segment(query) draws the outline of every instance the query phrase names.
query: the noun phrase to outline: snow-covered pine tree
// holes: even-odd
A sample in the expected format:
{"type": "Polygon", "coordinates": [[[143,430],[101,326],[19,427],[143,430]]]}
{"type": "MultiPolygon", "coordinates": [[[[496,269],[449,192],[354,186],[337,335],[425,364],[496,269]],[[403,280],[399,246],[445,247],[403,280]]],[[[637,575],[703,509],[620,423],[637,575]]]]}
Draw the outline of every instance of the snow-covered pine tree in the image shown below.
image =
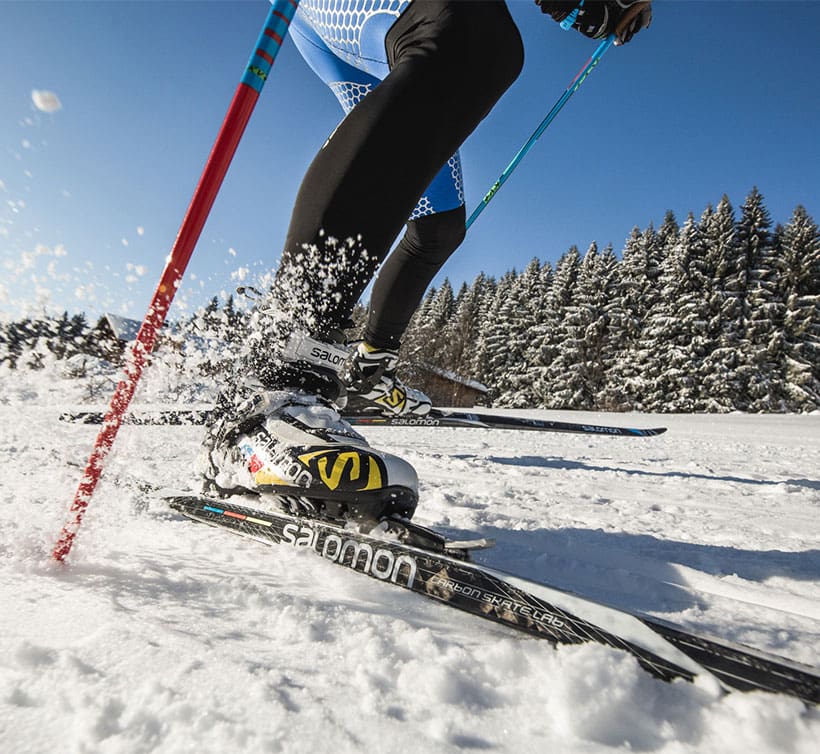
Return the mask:
{"type": "Polygon", "coordinates": [[[707,337],[710,342],[709,352],[703,360],[699,377],[706,403],[706,410],[713,412],[726,412],[743,408],[745,396],[738,372],[745,348],[745,330],[739,277],[745,274],[744,258],[738,244],[734,209],[725,194],[714,211],[707,210],[701,222],[706,251],[714,276],[710,287],[706,292],[708,304],[708,322],[707,337]]]}
{"type": "Polygon", "coordinates": [[[585,382],[584,363],[585,359],[583,342],[586,323],[584,312],[587,301],[586,297],[595,275],[598,258],[597,245],[593,242],[584,256],[579,268],[575,286],[573,287],[571,303],[567,305],[564,316],[559,326],[560,337],[555,358],[552,362],[549,371],[552,378],[552,393],[550,399],[550,407],[572,409],[590,408],[584,390],[585,382]]]}
{"type": "Polygon", "coordinates": [[[820,405],[820,231],[801,204],[794,210],[791,220],[777,235],[776,243],[778,255],[783,264],[779,283],[785,307],[783,327],[783,360],[781,364],[781,382],[788,401],[788,410],[799,411],[816,410],[820,405]]]}
{"type": "Polygon", "coordinates": [[[614,382],[621,379],[624,405],[631,409],[648,410],[663,405],[666,396],[653,393],[657,386],[657,374],[663,367],[657,355],[657,344],[663,337],[664,319],[652,316],[655,309],[662,304],[661,275],[679,238],[679,226],[673,212],[667,212],[660,228],[656,232],[652,225],[630,245],[630,257],[624,256],[626,271],[622,272],[620,295],[626,330],[619,359],[612,368],[610,378],[614,382]]]}
{"type": "Polygon", "coordinates": [[[762,194],[754,186],[741,208],[741,216],[737,225],[740,256],[745,259],[746,274],[743,295],[743,313],[745,325],[745,353],[739,375],[745,394],[744,404],[747,411],[776,411],[783,402],[778,383],[778,363],[782,361],[782,354],[778,354],[782,341],[777,334],[782,328],[784,305],[778,284],[779,266],[771,240],[771,218],[764,204],[762,194]]]}
{"type": "Polygon", "coordinates": [[[658,300],[664,240],[673,234],[671,228],[678,228],[673,213],[667,213],[663,234],[657,233],[651,223],[643,233],[636,225],[626,242],[620,265],[620,289],[618,293],[622,311],[619,356],[609,371],[608,404],[618,403],[621,409],[628,410],[645,402],[647,388],[644,369],[646,359],[639,358],[641,338],[648,313],[658,300]]]}
{"type": "Polygon", "coordinates": [[[545,358],[551,358],[548,344],[555,328],[556,317],[552,306],[553,290],[555,275],[552,265],[548,262],[544,262],[541,267],[539,273],[540,280],[537,300],[538,314],[536,323],[529,333],[524,357],[527,364],[529,375],[528,379],[531,384],[535,401],[534,406],[541,405],[541,387],[544,381],[546,367],[545,358]]]}
{"type": "Polygon", "coordinates": [[[452,344],[448,338],[446,330],[453,317],[455,310],[455,297],[452,285],[446,277],[433,299],[428,315],[427,329],[424,349],[426,353],[424,361],[429,364],[444,368],[451,363],[452,344]]]}
{"type": "Polygon", "coordinates": [[[469,377],[473,375],[473,362],[475,351],[479,341],[482,310],[488,291],[488,278],[481,272],[471,285],[463,285],[456,299],[456,307],[453,316],[446,329],[446,338],[450,344],[450,361],[447,368],[459,375],[469,377]]]}
{"type": "Polygon", "coordinates": [[[517,273],[513,270],[504,275],[496,285],[484,309],[479,330],[480,336],[474,363],[474,375],[490,389],[490,399],[494,402],[499,398],[498,383],[499,378],[509,367],[507,350],[508,338],[508,324],[501,316],[501,311],[508,301],[517,273]]]}
{"type": "Polygon", "coordinates": [[[545,305],[541,328],[539,329],[540,341],[534,341],[535,357],[533,363],[536,373],[534,385],[537,405],[550,408],[561,408],[563,398],[557,396],[557,392],[563,388],[566,378],[562,365],[556,362],[565,336],[564,325],[567,314],[574,302],[577,282],[581,266],[581,257],[577,246],[573,245],[557,262],[553,279],[545,305]]]}
{"type": "Polygon", "coordinates": [[[569,305],[561,330],[564,335],[554,365],[565,374],[564,382],[555,390],[554,397],[567,408],[597,410],[605,398],[606,371],[615,361],[612,323],[620,320],[618,289],[618,263],[610,247],[601,254],[593,241],[585,256],[579,270],[573,303],[569,305]]]}
{"type": "Polygon", "coordinates": [[[535,374],[528,360],[532,337],[543,320],[544,304],[550,290],[544,290],[541,264],[538,259],[532,259],[521,275],[515,279],[508,298],[499,311],[499,318],[504,324],[506,332],[506,369],[499,373],[496,384],[499,391],[499,405],[521,408],[535,406],[534,380],[535,374]]]}
{"type": "Polygon", "coordinates": [[[660,297],[649,313],[643,344],[653,355],[649,377],[652,400],[651,409],[661,411],[698,411],[704,407],[698,379],[699,365],[705,353],[709,350],[704,299],[704,291],[713,278],[709,268],[701,227],[690,214],[680,231],[677,239],[664,260],[660,280],[660,297]]]}

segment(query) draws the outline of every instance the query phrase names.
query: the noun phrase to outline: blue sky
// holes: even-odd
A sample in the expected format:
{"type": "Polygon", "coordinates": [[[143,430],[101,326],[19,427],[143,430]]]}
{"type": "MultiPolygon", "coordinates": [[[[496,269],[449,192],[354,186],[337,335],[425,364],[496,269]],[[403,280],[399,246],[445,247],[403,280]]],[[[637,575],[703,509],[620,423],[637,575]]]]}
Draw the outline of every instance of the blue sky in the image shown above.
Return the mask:
{"type": "MultiPolygon", "coordinates": [[[[111,311],[142,319],[207,156],[267,12],[267,2],[6,2],[0,6],[0,308],[5,317],[42,305],[94,314],[111,311]],[[32,90],[54,91],[63,106],[54,113],[41,112],[32,103],[32,90]]],[[[620,250],[632,227],[661,222],[668,209],[681,220],[727,194],[737,208],[757,184],[775,221],[786,222],[798,203],[820,221],[820,60],[815,43],[820,26],[820,2],[658,1],[652,28],[621,49],[611,49],[472,228],[466,241],[442,272],[457,285],[483,271],[497,276],[534,258],[555,261],[572,243],[584,250],[593,240],[620,250]]],[[[341,115],[335,100],[288,43],[279,57],[196,250],[177,301],[189,309],[275,266],[296,192],[304,169],[341,115]]],[[[462,149],[469,213],[590,55],[595,43],[549,22],[529,0],[508,3],[524,38],[527,59],[522,76],[462,149]]]]}

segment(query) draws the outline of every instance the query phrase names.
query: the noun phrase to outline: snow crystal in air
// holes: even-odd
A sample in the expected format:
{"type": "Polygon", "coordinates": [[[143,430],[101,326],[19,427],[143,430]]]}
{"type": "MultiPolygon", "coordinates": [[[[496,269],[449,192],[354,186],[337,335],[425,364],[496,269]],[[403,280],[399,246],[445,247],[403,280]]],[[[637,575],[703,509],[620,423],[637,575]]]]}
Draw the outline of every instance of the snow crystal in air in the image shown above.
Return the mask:
{"type": "Polygon", "coordinates": [[[37,109],[43,112],[50,113],[56,112],[62,108],[62,104],[59,98],[54,92],[46,90],[36,90],[32,90],[31,96],[33,103],[37,109]]]}
{"type": "Polygon", "coordinates": [[[42,112],[47,113],[55,113],[64,106],[60,99],[56,94],[45,89],[33,89],[31,93],[31,100],[36,108],[42,112]]]}

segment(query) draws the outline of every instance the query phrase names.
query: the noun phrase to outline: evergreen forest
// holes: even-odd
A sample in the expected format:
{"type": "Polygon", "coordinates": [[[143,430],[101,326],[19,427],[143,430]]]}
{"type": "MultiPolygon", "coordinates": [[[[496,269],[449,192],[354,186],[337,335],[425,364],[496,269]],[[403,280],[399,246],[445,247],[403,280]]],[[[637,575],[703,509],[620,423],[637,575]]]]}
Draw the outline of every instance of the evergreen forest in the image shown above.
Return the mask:
{"type": "MultiPolygon", "coordinates": [[[[669,212],[659,227],[634,228],[620,253],[593,244],[584,252],[573,246],[553,264],[535,258],[521,271],[511,270],[498,279],[482,274],[455,290],[448,280],[429,290],[413,319],[402,344],[402,377],[421,390],[431,369],[482,383],[487,389],[487,402],[498,407],[670,412],[806,412],[820,409],[820,231],[803,206],[797,206],[787,222],[774,224],[756,187],[737,211],[727,197],[681,223],[669,212]]],[[[103,350],[84,314],[28,318],[0,325],[0,363],[6,368],[42,368],[49,359],[64,359],[83,353],[117,360],[103,350]]],[[[202,344],[185,368],[213,377],[223,368],[231,353],[213,356],[213,343],[234,344],[242,339],[248,315],[230,296],[222,305],[216,297],[187,321],[170,328],[178,342],[193,335],[202,344]]],[[[361,323],[364,310],[358,309],[355,317],[361,323]]]]}

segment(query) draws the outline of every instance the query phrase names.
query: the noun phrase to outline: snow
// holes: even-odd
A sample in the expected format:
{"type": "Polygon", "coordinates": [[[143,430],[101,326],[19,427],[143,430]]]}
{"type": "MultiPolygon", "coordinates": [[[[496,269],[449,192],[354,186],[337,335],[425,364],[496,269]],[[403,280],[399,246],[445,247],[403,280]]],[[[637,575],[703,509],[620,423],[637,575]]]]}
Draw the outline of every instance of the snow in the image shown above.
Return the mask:
{"type": "Polygon", "coordinates": [[[59,98],[54,92],[46,90],[32,90],[31,97],[33,103],[37,110],[47,113],[52,113],[56,112],[62,108],[62,104],[59,98]]]}
{"type": "MultiPolygon", "coordinates": [[[[98,428],[58,421],[59,413],[89,391],[81,381],[60,379],[51,368],[41,371],[0,371],[0,458],[3,464],[0,536],[0,739],[3,752],[446,752],[480,750],[511,752],[816,752],[820,741],[820,713],[790,698],[759,693],[718,695],[710,683],[660,683],[621,652],[593,645],[555,648],[323,561],[305,550],[273,548],[183,520],[138,490],[139,479],[177,487],[191,480],[201,427],[123,427],[67,566],[54,565],[49,556],[98,428]]],[[[537,411],[530,414],[551,419],[637,426],[669,426],[666,435],[642,439],[500,431],[367,428],[368,440],[410,460],[419,470],[423,489],[417,519],[458,536],[474,532],[497,539],[497,547],[477,557],[487,565],[819,666],[820,646],[820,415],[757,416],[611,415],[537,411]]]]}

